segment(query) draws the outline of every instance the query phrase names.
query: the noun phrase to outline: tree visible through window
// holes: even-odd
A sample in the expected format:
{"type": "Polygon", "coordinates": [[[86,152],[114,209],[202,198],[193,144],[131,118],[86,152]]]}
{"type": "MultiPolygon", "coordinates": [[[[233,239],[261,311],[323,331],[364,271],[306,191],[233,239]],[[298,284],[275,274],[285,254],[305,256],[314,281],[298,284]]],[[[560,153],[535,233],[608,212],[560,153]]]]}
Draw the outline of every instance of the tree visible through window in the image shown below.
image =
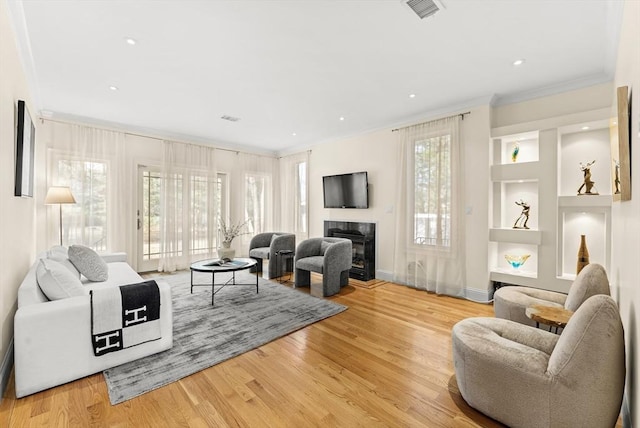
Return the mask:
{"type": "Polygon", "coordinates": [[[449,247],[451,243],[451,189],[452,185],[451,176],[451,140],[450,135],[446,134],[415,142],[414,147],[414,208],[413,231],[413,243],[418,245],[442,247],[449,247]]]}
{"type": "Polygon", "coordinates": [[[63,241],[65,245],[80,244],[87,246],[97,251],[103,251],[107,249],[108,224],[107,220],[108,198],[108,166],[106,162],[62,159],[57,162],[58,176],[57,180],[60,185],[69,186],[77,204],[63,205],[63,241]]]}

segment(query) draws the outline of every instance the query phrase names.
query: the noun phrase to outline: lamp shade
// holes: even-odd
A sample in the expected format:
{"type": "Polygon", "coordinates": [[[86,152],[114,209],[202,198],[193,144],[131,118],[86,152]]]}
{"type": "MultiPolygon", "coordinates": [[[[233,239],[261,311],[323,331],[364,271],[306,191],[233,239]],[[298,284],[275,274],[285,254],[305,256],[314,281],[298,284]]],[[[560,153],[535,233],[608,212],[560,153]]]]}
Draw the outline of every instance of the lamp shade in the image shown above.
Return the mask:
{"type": "Polygon", "coordinates": [[[73,196],[69,187],[57,186],[51,186],[48,190],[44,203],[48,205],[53,204],[70,204],[77,203],[73,196]]]}

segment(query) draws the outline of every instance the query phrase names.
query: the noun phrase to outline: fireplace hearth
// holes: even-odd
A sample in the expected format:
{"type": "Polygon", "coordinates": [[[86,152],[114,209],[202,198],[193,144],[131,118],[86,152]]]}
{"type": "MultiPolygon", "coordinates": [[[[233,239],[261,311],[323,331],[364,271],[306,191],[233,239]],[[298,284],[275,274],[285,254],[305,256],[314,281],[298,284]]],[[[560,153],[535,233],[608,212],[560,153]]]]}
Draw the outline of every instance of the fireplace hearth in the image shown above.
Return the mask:
{"type": "Polygon", "coordinates": [[[375,223],[352,222],[340,221],[324,221],[324,237],[336,237],[350,239],[353,245],[352,254],[352,267],[349,274],[350,278],[366,281],[375,279],[375,223]]]}

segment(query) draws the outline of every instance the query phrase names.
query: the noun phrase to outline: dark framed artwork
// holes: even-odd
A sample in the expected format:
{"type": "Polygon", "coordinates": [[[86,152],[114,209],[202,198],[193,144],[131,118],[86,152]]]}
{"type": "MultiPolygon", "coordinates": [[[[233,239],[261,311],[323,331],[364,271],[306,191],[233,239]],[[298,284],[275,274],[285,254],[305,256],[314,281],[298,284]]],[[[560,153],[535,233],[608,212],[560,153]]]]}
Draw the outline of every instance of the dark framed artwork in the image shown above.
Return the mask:
{"type": "Polygon", "coordinates": [[[15,196],[28,197],[33,197],[34,172],[35,127],[28,111],[25,101],[19,100],[17,106],[16,146],[15,185],[15,196]]]}

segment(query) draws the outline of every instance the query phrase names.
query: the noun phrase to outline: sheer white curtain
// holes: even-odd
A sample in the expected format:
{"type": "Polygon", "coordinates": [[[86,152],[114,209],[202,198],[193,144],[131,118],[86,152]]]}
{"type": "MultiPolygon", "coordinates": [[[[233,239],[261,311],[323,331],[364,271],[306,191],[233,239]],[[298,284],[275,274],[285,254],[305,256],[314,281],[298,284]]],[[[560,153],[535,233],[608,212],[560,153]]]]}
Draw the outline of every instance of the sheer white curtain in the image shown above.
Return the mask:
{"type": "Polygon", "coordinates": [[[217,173],[215,159],[215,148],[169,141],[163,141],[162,177],[160,195],[161,200],[160,225],[160,258],[157,270],[169,272],[187,268],[194,259],[213,257],[217,247],[218,211],[220,205],[217,173]]]}
{"type": "Polygon", "coordinates": [[[308,186],[309,154],[306,150],[305,152],[283,157],[279,159],[280,182],[280,211],[279,216],[280,222],[279,231],[295,233],[296,237],[296,243],[300,242],[308,237],[308,186]]]}
{"type": "MultiPolygon", "coordinates": [[[[125,251],[130,254],[133,247],[134,225],[131,215],[131,208],[134,203],[129,174],[124,133],[89,127],[80,125],[48,121],[46,125],[47,155],[47,188],[51,186],[69,186],[77,203],[62,206],[63,245],[82,244],[99,251],[125,251]]],[[[47,246],[59,243],[59,207],[55,205],[47,208],[47,246]]]]}
{"type": "Polygon", "coordinates": [[[459,139],[459,115],[404,128],[398,131],[399,153],[397,162],[398,172],[397,216],[394,265],[394,281],[413,287],[443,294],[464,297],[465,293],[464,194],[462,170],[463,154],[459,139]]]}
{"type": "Polygon", "coordinates": [[[237,157],[238,163],[232,174],[232,181],[230,194],[231,202],[231,212],[228,221],[235,224],[247,221],[245,228],[246,233],[233,241],[232,248],[236,248],[237,254],[247,255],[251,238],[257,233],[273,231],[276,224],[275,219],[275,213],[279,200],[279,195],[273,190],[279,188],[278,160],[273,157],[243,153],[239,153],[237,157]]]}

